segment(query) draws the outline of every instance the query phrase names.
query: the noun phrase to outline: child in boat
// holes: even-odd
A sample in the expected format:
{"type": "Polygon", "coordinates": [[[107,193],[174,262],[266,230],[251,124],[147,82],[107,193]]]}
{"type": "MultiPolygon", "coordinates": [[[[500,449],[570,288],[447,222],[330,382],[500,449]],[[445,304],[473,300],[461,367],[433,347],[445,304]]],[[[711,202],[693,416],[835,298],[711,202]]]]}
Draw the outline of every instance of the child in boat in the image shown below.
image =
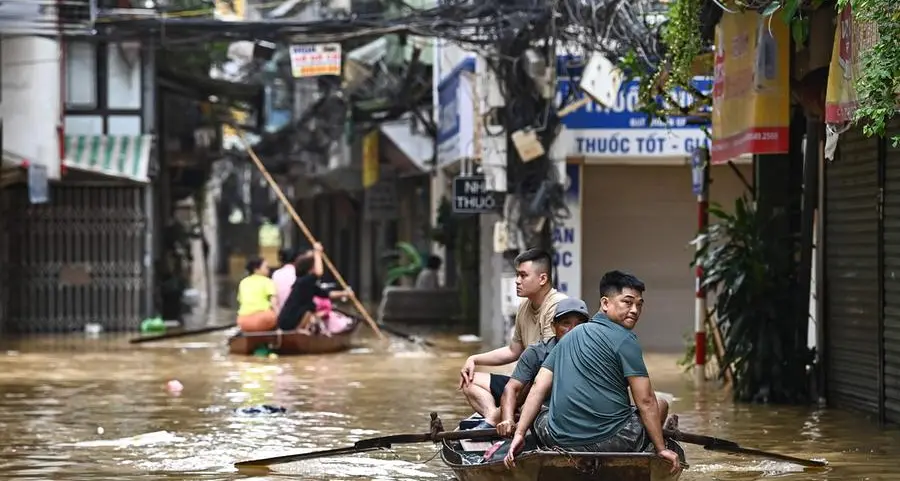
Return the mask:
{"type": "Polygon", "coordinates": [[[332,300],[328,297],[315,296],[314,301],[316,308],[315,314],[322,322],[322,326],[326,333],[332,334],[346,330],[353,322],[351,318],[339,312],[333,310],[332,300]]]}
{"type": "Polygon", "coordinates": [[[269,268],[265,260],[260,258],[253,258],[247,262],[246,267],[248,274],[240,283],[238,287],[238,297],[239,307],[237,315],[237,324],[241,331],[248,332],[270,331],[276,327],[277,319],[275,311],[275,284],[269,277],[269,268]]]}
{"type": "Polygon", "coordinates": [[[322,288],[319,282],[324,272],[322,257],[323,250],[321,244],[315,243],[311,252],[301,257],[296,264],[297,279],[294,283],[288,296],[277,318],[278,328],[287,331],[298,329],[302,331],[313,331],[317,326],[321,328],[321,321],[316,315],[316,309],[315,296],[332,299],[349,295],[347,291],[328,291],[322,288]]]}

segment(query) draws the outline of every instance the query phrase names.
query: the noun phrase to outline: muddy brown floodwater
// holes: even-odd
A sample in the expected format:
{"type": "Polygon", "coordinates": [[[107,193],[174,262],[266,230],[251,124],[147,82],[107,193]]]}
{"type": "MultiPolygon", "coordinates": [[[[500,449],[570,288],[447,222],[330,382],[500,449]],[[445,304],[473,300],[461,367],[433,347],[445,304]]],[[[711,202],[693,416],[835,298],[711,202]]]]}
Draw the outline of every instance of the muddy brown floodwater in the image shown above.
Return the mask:
{"type": "MultiPolygon", "coordinates": [[[[403,446],[394,451],[282,465],[266,476],[249,477],[235,472],[233,461],[348,445],[362,438],[390,433],[427,431],[429,411],[439,412],[446,426],[469,413],[456,389],[457,372],[466,355],[477,350],[477,345],[461,344],[450,338],[441,339],[446,349],[434,354],[398,341],[385,351],[364,336],[353,351],[338,355],[271,359],[229,356],[224,348],[225,333],[135,346],[120,337],[37,340],[0,344],[0,479],[80,480],[182,479],[189,480],[274,480],[287,479],[346,480],[451,480],[432,445],[403,446]],[[252,417],[236,414],[236,407],[274,403],[288,408],[286,415],[252,417]],[[165,389],[169,380],[180,380],[184,390],[176,396],[165,389]]],[[[722,455],[687,446],[689,468],[682,480],[751,480],[775,477],[781,480],[900,480],[900,432],[881,429],[859,416],[830,410],[733,405],[717,390],[695,391],[688,377],[680,373],[673,356],[647,355],[655,389],[673,394],[682,429],[735,440],[749,447],[830,461],[827,470],[806,471],[785,463],[722,455]]]]}

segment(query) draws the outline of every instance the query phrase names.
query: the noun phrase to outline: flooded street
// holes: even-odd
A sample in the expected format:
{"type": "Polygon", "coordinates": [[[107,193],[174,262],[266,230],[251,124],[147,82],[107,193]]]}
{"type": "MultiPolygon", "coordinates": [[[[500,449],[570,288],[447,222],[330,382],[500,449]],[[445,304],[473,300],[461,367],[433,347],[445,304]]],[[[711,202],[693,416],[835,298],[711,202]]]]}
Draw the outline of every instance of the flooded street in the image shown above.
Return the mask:
{"type": "MultiPolygon", "coordinates": [[[[360,339],[355,350],[337,355],[272,359],[230,356],[224,347],[225,333],[130,346],[126,338],[108,336],[92,340],[77,336],[62,340],[0,344],[0,479],[88,480],[171,479],[212,480],[249,479],[407,480],[452,479],[436,455],[437,447],[424,444],[398,447],[396,451],[319,460],[276,466],[269,475],[251,477],[237,473],[233,461],[349,445],[358,439],[392,433],[428,431],[428,412],[438,411],[446,428],[470,413],[456,389],[458,370],[466,355],[479,346],[459,343],[449,337],[440,340],[451,349],[429,352],[396,339],[388,351],[379,347],[372,338],[360,339]],[[236,408],[269,403],[286,407],[288,414],[253,416],[235,413],[236,408]],[[165,389],[169,380],[181,381],[184,390],[176,396],[165,389]]],[[[791,408],[732,405],[721,392],[695,392],[688,377],[681,374],[673,356],[648,355],[647,360],[656,389],[677,396],[672,409],[680,415],[682,430],[731,439],[745,446],[830,461],[829,469],[805,472],[789,464],[716,454],[686,445],[689,468],[682,480],[750,480],[774,477],[784,480],[900,480],[900,431],[878,429],[873,423],[846,413],[791,408]]]]}

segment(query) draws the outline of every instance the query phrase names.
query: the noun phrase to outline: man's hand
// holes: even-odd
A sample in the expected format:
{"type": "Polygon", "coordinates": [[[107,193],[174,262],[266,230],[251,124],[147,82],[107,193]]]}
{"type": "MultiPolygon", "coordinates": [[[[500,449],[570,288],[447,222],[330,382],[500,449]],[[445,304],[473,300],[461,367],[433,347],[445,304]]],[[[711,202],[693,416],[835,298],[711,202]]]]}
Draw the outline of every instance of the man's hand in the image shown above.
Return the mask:
{"type": "Polygon", "coordinates": [[[314,251],[319,252],[321,253],[324,250],[322,244],[318,242],[315,242],[312,247],[314,251]]]}
{"type": "Polygon", "coordinates": [[[474,378],[475,372],[475,363],[473,357],[469,357],[464,364],[460,372],[461,377],[460,382],[459,388],[461,389],[468,386],[472,382],[474,378]]]}
{"type": "Polygon", "coordinates": [[[499,436],[506,438],[512,437],[514,433],[516,428],[516,424],[510,420],[505,420],[497,424],[496,428],[499,436]]]}
{"type": "Polygon", "coordinates": [[[504,459],[504,463],[509,470],[515,467],[515,455],[519,452],[524,448],[525,438],[523,434],[517,432],[514,436],[511,442],[508,453],[504,459]]]}
{"type": "Polygon", "coordinates": [[[676,453],[668,449],[661,450],[657,454],[668,461],[672,464],[672,468],[671,472],[674,473],[681,469],[680,459],[676,453]]]}

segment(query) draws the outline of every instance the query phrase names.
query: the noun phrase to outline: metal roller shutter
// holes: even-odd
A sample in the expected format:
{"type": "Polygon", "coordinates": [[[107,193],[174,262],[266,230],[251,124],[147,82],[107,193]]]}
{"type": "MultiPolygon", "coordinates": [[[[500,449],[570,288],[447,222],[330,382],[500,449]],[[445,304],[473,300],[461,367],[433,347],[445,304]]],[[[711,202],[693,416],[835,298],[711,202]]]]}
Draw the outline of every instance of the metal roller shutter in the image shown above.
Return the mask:
{"type": "Polygon", "coordinates": [[[859,410],[874,414],[879,412],[880,396],[879,321],[881,309],[879,291],[879,180],[878,139],[864,137],[857,128],[843,134],[840,139],[838,157],[825,166],[825,339],[827,386],[827,397],[830,404],[838,407],[859,410]]]}
{"type": "Polygon", "coordinates": [[[146,302],[148,286],[146,266],[146,237],[149,229],[148,208],[145,204],[144,187],[140,185],[96,184],[57,184],[52,186],[48,204],[30,204],[25,186],[16,186],[7,193],[8,208],[9,278],[17,280],[9,288],[7,330],[18,334],[63,333],[82,330],[87,323],[100,323],[106,331],[136,330],[149,309],[146,302]]]}
{"type": "MultiPolygon", "coordinates": [[[[884,168],[883,241],[883,267],[882,274],[884,294],[883,341],[883,358],[884,416],[885,420],[895,423],[900,423],[900,148],[892,148],[892,142],[887,141],[884,168]]],[[[894,127],[887,137],[900,135],[900,124],[894,127]]]]}

